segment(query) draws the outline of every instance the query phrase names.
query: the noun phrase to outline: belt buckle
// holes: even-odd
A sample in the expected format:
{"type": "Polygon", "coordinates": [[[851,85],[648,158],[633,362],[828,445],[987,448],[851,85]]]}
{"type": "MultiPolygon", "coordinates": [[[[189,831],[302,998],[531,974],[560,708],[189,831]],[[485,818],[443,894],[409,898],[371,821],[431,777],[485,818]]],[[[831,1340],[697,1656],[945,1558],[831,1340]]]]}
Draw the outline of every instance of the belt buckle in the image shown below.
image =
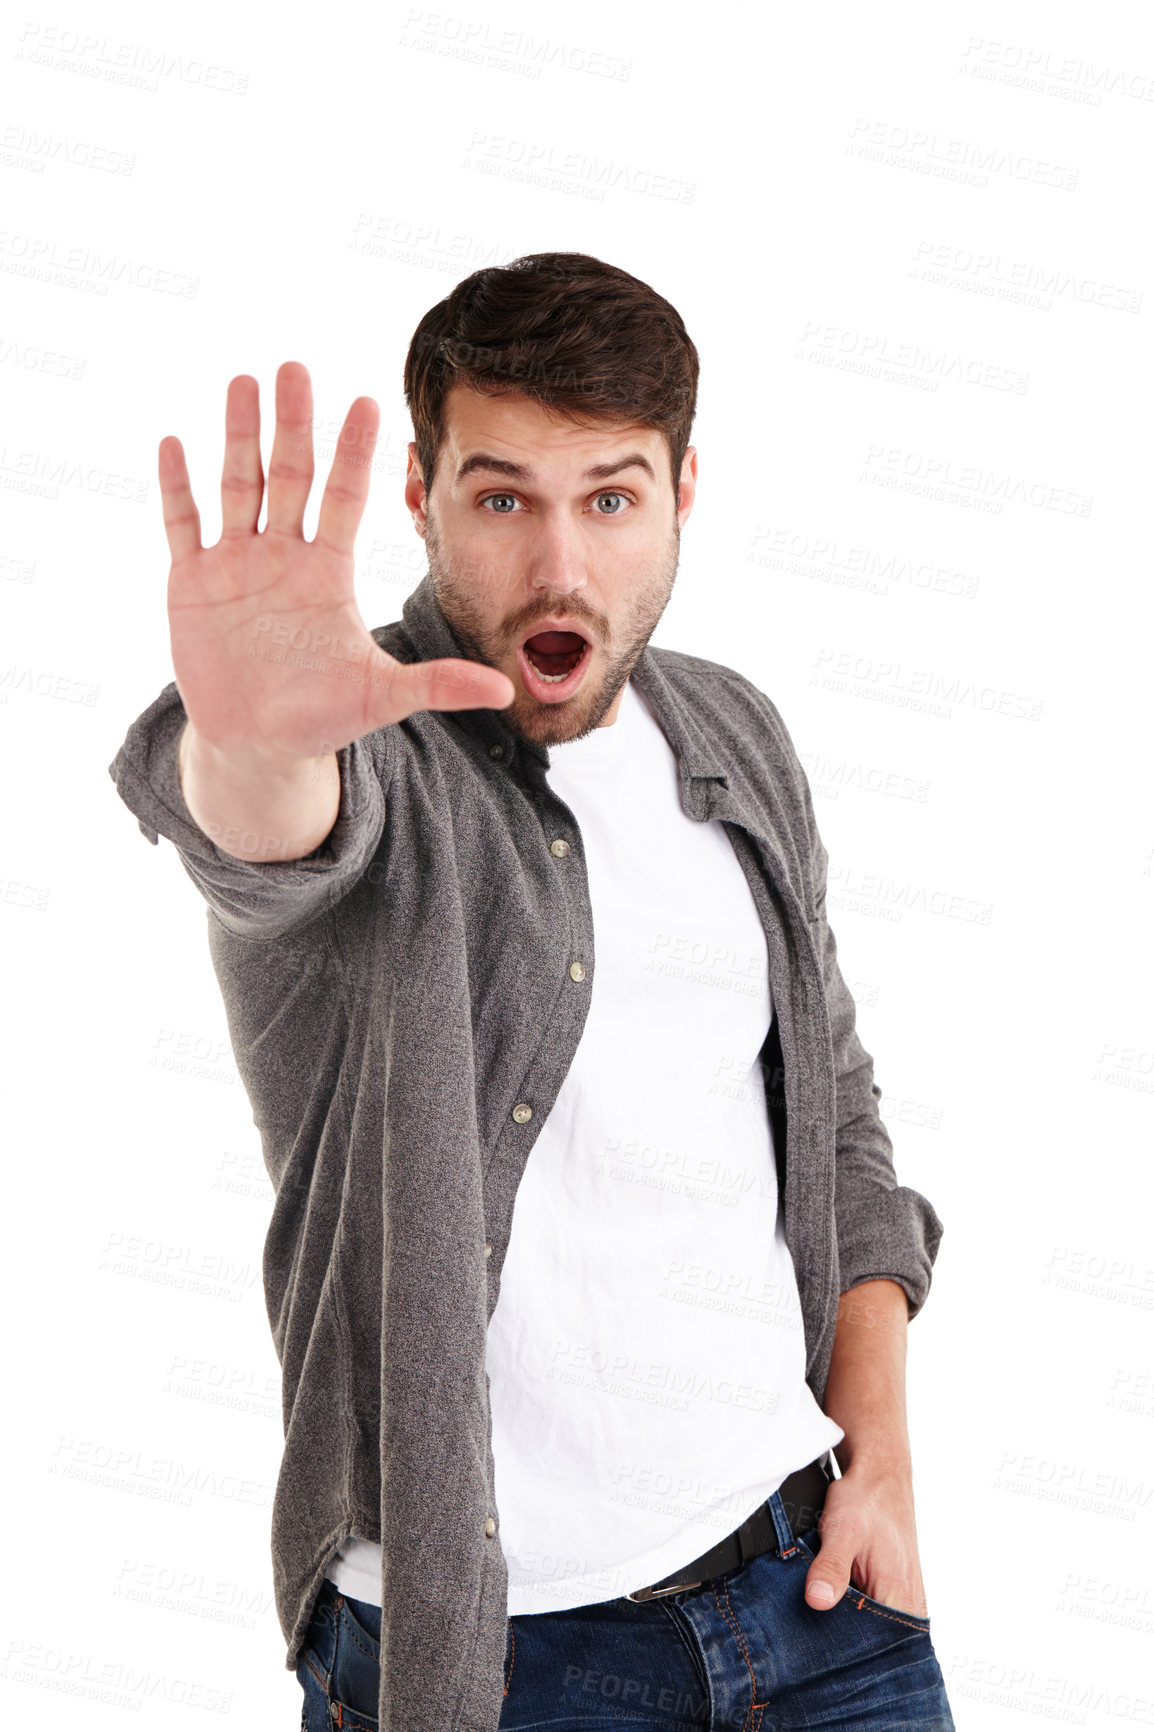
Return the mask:
{"type": "Polygon", "coordinates": [[[625,1597],[629,1600],[639,1603],[698,1587],[702,1585],[700,1581],[689,1581],[665,1587],[649,1587],[628,1593],[625,1597]]]}

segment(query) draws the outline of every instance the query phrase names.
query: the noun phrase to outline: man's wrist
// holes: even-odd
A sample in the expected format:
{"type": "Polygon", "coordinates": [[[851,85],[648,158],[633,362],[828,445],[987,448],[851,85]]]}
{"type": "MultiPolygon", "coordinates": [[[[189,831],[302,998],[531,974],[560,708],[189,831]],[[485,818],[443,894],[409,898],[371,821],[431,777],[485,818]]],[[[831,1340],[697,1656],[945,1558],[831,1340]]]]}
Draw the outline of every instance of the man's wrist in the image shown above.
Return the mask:
{"type": "Polygon", "coordinates": [[[308,772],[315,772],[318,763],[327,766],[334,754],[330,752],[319,758],[273,752],[258,745],[238,746],[219,746],[207,740],[189,719],[185,723],[178,740],[178,764],[182,773],[192,767],[222,783],[248,784],[256,781],[289,784],[300,783],[308,772]]]}
{"type": "Polygon", "coordinates": [[[848,1437],[832,1448],[842,1475],[852,1468],[856,1479],[887,1480],[912,1480],[912,1455],[907,1437],[891,1438],[868,1437],[852,1446],[848,1437]]]}

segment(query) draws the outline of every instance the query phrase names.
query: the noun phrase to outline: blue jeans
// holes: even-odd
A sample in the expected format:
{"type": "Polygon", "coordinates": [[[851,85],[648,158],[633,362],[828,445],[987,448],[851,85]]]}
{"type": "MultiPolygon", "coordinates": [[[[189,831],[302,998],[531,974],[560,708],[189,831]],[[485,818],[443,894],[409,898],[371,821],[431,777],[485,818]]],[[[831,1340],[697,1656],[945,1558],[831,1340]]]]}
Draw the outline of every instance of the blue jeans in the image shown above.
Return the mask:
{"type": "MultiPolygon", "coordinates": [[[[618,1599],[559,1612],[514,1616],[508,1620],[501,1732],[724,1732],[774,1732],[828,1725],[842,1732],[955,1732],[941,1669],[931,1641],[930,1619],[885,1606],[851,1586],[835,1608],[817,1611],[804,1602],[804,1579],[821,1542],[817,1526],[795,1539],[778,1492],[767,1499],[778,1547],[699,1587],[647,1602],[618,1599]]],[[[336,1724],[356,1732],[377,1732],[380,1608],[350,1598],[326,1580],[318,1597],[297,1674],[305,1693],[301,1732],[331,1732],[336,1724]]]]}

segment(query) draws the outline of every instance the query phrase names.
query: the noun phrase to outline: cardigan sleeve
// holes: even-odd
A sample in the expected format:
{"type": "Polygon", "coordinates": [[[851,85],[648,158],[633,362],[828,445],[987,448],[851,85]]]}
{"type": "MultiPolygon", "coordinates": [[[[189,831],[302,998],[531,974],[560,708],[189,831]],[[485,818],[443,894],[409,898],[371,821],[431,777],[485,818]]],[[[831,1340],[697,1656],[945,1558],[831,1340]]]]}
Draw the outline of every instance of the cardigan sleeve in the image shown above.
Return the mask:
{"type": "Polygon", "coordinates": [[[910,1320],[918,1314],[928,1294],[943,1225],[930,1201],[915,1189],[897,1183],[892,1143],[880,1113],[881,1090],[874,1081],[873,1061],[856,1032],[856,1006],[838,964],[837,945],[826,916],[828,856],[814,819],[808,783],[804,785],[812,845],[813,914],[810,923],[823,975],[835,1065],[836,1106],[835,1214],[841,1293],[869,1279],[884,1277],[898,1282],[906,1292],[910,1320]]]}
{"type": "Polygon", "coordinates": [[[340,801],[333,829],[319,847],[307,856],[291,861],[246,862],[221,850],[195,822],[182,796],[178,763],[178,741],[187,717],[175,680],[132,723],[108,771],[122,800],[137,818],[140,831],[155,846],[162,834],[176,846],[181,863],[222,925],[235,935],[258,939],[284,936],[333,906],[366,873],[383,834],[385,814],[385,764],[389,757],[386,729],[353,742],[336,753],[340,774],[340,801]]]}
{"type": "Polygon", "coordinates": [[[826,914],[829,857],[817,825],[810,784],[787,725],[773,700],[744,676],[726,668],[725,675],[751,698],[768,724],[766,743],[777,771],[782,834],[791,838],[792,852],[784,864],[804,908],[821,973],[832,1046],[836,1104],[834,1212],[839,1270],[839,1294],[869,1279],[888,1278],[900,1284],[906,1293],[910,1321],[918,1314],[928,1294],[943,1225],[931,1202],[916,1189],[898,1184],[891,1140],[880,1112],[881,1090],[874,1081],[873,1061],[856,1032],[856,1006],[839,966],[837,944],[826,914]]]}

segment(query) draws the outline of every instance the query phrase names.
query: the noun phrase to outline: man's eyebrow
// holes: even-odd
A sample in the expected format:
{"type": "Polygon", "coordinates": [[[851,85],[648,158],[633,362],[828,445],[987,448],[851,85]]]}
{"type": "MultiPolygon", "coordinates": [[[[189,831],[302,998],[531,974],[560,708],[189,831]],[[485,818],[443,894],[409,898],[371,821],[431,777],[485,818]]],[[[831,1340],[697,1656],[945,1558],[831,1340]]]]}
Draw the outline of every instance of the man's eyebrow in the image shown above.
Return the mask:
{"type": "MultiPolygon", "coordinates": [[[[482,452],[473,454],[461,464],[456,477],[458,481],[473,473],[486,472],[521,481],[533,481],[533,471],[525,465],[482,452]]],[[[656,482],[653,466],[642,453],[630,453],[615,461],[592,466],[583,473],[582,479],[596,481],[607,479],[630,467],[640,467],[656,482]]]]}
{"type": "Polygon", "coordinates": [[[656,475],[650,462],[643,454],[634,452],[629,454],[614,462],[593,466],[585,471],[584,478],[591,480],[603,480],[611,477],[624,469],[632,467],[640,467],[649,475],[650,479],[656,481],[656,475]]]}
{"type": "Polygon", "coordinates": [[[463,462],[457,473],[458,481],[475,472],[486,471],[519,480],[530,480],[532,472],[524,465],[484,453],[476,453],[463,462]]]}

